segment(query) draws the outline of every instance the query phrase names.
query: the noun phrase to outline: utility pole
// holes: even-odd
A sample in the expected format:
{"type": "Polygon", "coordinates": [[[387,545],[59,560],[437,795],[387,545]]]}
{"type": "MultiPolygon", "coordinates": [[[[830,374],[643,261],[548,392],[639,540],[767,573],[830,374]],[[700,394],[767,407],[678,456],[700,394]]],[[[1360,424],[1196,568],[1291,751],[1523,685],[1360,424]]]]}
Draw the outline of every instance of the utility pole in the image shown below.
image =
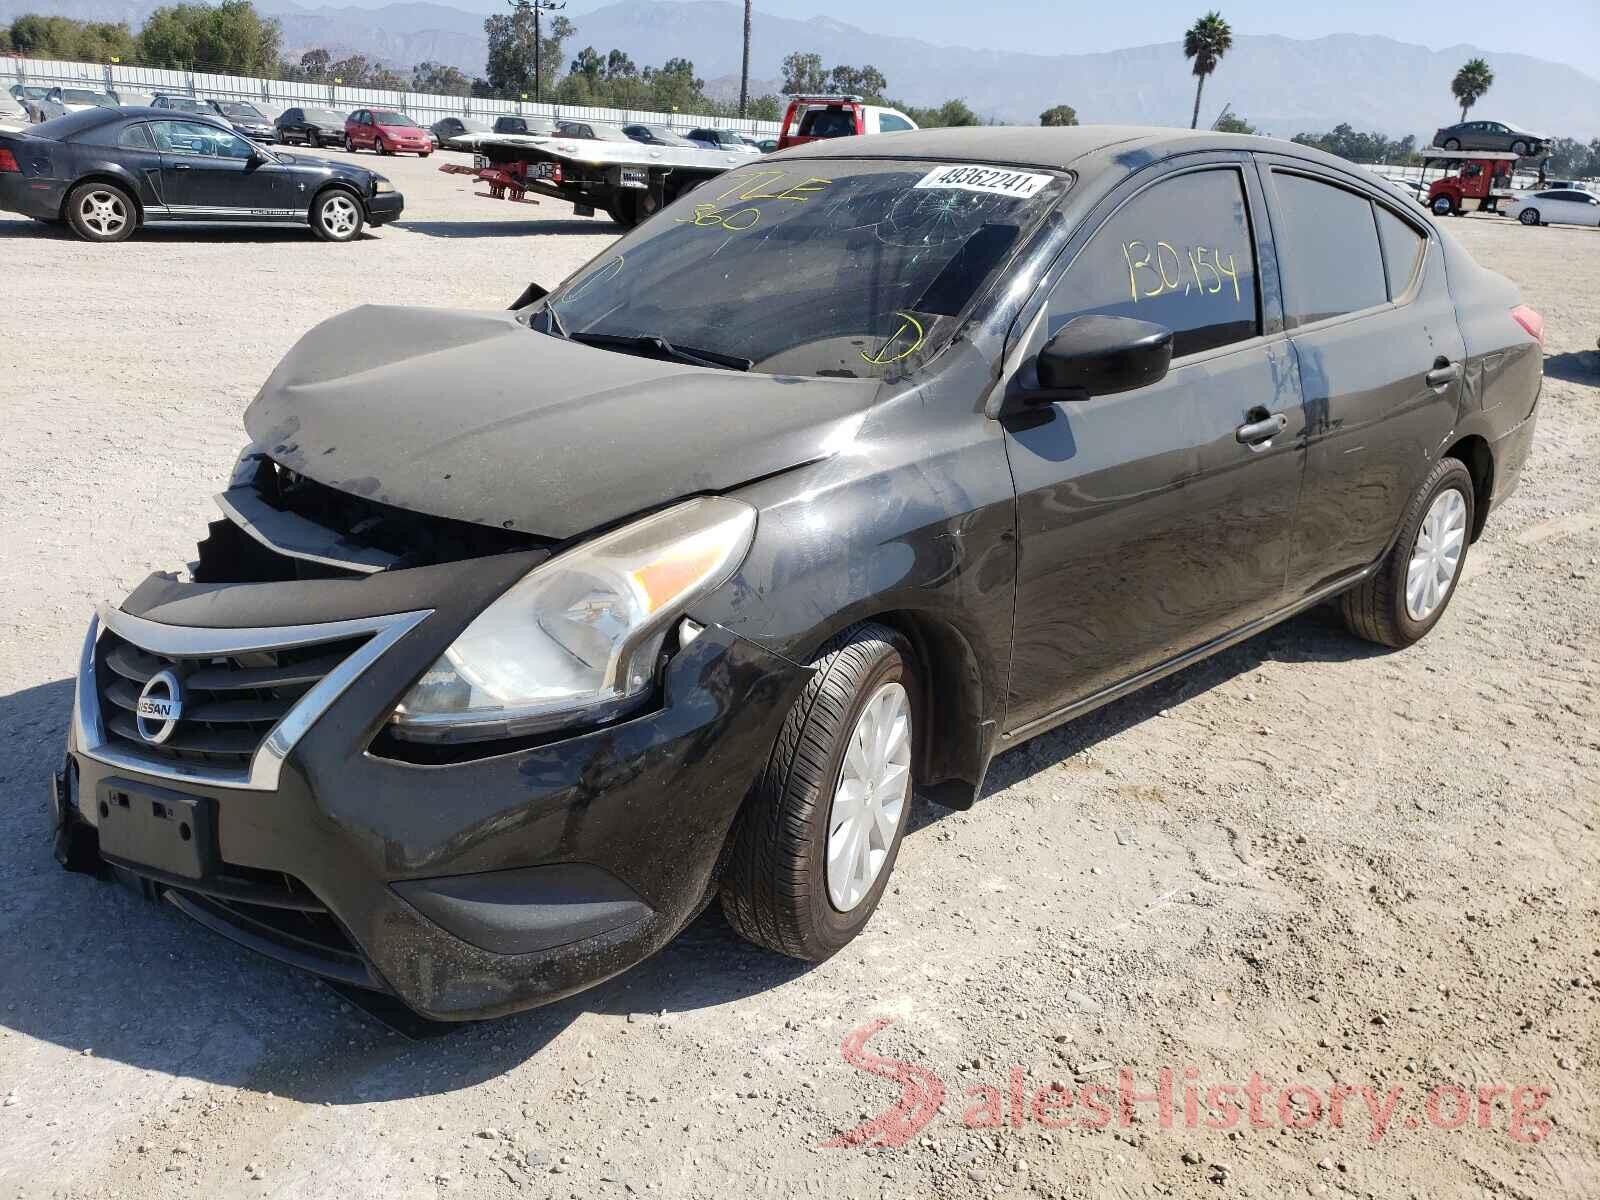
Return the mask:
{"type": "Polygon", "coordinates": [[[541,15],[544,11],[555,12],[563,10],[566,6],[565,0],[527,0],[534,12],[535,69],[535,87],[534,98],[536,102],[542,100],[542,38],[541,15]]]}

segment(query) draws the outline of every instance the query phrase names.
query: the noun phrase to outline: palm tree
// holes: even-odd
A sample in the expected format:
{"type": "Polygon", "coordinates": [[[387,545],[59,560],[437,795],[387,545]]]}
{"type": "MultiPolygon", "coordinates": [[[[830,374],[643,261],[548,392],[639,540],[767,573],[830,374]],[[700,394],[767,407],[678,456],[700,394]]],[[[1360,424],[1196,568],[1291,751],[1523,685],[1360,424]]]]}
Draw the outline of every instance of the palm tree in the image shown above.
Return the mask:
{"type": "Polygon", "coordinates": [[[1469,108],[1489,90],[1494,80],[1493,72],[1483,58],[1474,58],[1465,63],[1457,72],[1451,84],[1452,93],[1461,106],[1461,121],[1465,121],[1469,108]]]}
{"type": "Polygon", "coordinates": [[[741,118],[746,116],[748,99],[752,22],[752,0],[744,0],[743,53],[739,113],[741,118]]]}
{"type": "Polygon", "coordinates": [[[1231,29],[1219,12],[1211,11],[1194,23],[1184,35],[1184,53],[1186,58],[1194,60],[1193,73],[1198,79],[1191,128],[1197,128],[1202,92],[1206,77],[1214,71],[1222,56],[1232,47],[1231,29]]]}

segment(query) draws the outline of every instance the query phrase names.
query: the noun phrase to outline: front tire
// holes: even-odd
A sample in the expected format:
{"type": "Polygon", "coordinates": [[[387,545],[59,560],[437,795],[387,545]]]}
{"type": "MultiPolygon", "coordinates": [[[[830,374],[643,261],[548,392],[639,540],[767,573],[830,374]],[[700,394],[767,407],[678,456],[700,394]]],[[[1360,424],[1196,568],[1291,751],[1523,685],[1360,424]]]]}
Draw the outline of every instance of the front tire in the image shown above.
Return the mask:
{"type": "Polygon", "coordinates": [[[391,152],[387,144],[382,137],[375,139],[375,150],[379,156],[389,156],[391,152]]]}
{"type": "Polygon", "coordinates": [[[776,952],[812,962],[825,960],[851,941],[867,924],[890,877],[909,817],[912,795],[912,763],[920,732],[916,718],[917,691],[909,645],[892,628],[868,622],[846,630],[825,645],[814,663],[815,673],[785,719],[775,747],[734,827],[728,861],[721,880],[721,903],[729,923],[746,939],[776,952]]]}
{"type": "Polygon", "coordinates": [[[322,240],[339,243],[350,242],[359,236],[365,223],[365,218],[361,203],[356,197],[341,188],[334,188],[319,195],[313,203],[310,215],[311,227],[322,240]]]}
{"type": "Polygon", "coordinates": [[[347,133],[344,139],[344,148],[347,152],[352,154],[356,153],[356,148],[352,137],[347,133]]]}
{"type": "Polygon", "coordinates": [[[1440,460],[1413,497],[1394,545],[1373,574],[1341,598],[1342,616],[1352,632],[1368,640],[1394,648],[1404,648],[1423,638],[1443,616],[1465,565],[1475,519],[1475,494],[1472,476],[1460,459],[1447,458],[1440,460]]]}
{"type": "Polygon", "coordinates": [[[75,187],[69,194],[66,206],[67,220],[76,234],[87,241],[103,243],[121,242],[130,236],[138,226],[138,214],[132,199],[122,188],[107,183],[91,182],[75,187]]]}
{"type": "Polygon", "coordinates": [[[1436,216],[1443,216],[1450,215],[1454,210],[1454,203],[1449,197],[1441,195],[1435,198],[1431,203],[1430,207],[1436,216]]]}
{"type": "Polygon", "coordinates": [[[1519,214],[1518,219],[1522,224],[1529,226],[1538,226],[1541,222],[1541,218],[1538,210],[1534,208],[1523,208],[1519,214]]]}
{"type": "Polygon", "coordinates": [[[1458,139],[1454,138],[1448,138],[1441,144],[1441,148],[1448,150],[1459,150],[1461,145],[1458,139]]]}
{"type": "Polygon", "coordinates": [[[1519,158],[1527,157],[1529,150],[1529,146],[1523,141],[1519,140],[1513,142],[1510,147],[1511,152],[1519,158]]]}

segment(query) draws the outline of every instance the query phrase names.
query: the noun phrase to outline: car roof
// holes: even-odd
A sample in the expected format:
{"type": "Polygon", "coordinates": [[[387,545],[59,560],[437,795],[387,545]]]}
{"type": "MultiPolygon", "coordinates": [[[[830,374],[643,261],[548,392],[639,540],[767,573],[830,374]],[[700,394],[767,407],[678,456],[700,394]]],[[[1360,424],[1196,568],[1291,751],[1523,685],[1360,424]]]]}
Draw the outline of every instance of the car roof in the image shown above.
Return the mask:
{"type": "Polygon", "coordinates": [[[1073,166],[1088,169],[1120,164],[1131,170],[1157,158],[1209,150],[1260,151],[1294,156],[1350,171],[1355,164],[1314,148],[1276,138],[1145,126],[1086,125],[1073,127],[1001,126],[950,127],[812,141],[777,153],[776,158],[900,158],[981,163],[1060,170],[1073,166]]]}

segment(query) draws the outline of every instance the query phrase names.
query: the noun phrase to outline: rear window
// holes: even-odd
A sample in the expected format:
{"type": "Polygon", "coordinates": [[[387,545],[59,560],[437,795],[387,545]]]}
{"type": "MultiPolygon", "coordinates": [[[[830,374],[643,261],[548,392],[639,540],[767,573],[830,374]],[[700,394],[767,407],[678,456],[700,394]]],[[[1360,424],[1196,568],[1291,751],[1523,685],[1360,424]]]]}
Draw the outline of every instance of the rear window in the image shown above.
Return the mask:
{"type": "Polygon", "coordinates": [[[1379,235],[1387,272],[1389,297],[1394,300],[1409,288],[1421,265],[1427,240],[1414,226],[1379,204],[1376,208],[1379,235]]]}
{"type": "Polygon", "coordinates": [[[247,118],[264,119],[263,114],[252,105],[242,102],[218,102],[217,107],[224,115],[234,118],[247,118]]]}
{"type": "Polygon", "coordinates": [[[1385,304],[1388,291],[1373,204],[1366,196],[1322,180],[1275,170],[1272,174],[1285,228],[1275,231],[1275,240],[1283,266],[1283,295],[1287,322],[1290,328],[1385,304]]]}
{"type": "Polygon", "coordinates": [[[799,136],[824,138],[856,135],[857,130],[855,111],[839,106],[825,108],[819,107],[810,108],[802,118],[798,132],[799,136]]]}
{"type": "Polygon", "coordinates": [[[330,110],[314,109],[305,109],[303,120],[322,125],[342,125],[346,119],[343,115],[330,110]]]}
{"type": "Polygon", "coordinates": [[[63,99],[68,103],[85,104],[91,104],[104,107],[116,107],[116,101],[107,94],[84,90],[68,89],[63,92],[63,99]]]}

